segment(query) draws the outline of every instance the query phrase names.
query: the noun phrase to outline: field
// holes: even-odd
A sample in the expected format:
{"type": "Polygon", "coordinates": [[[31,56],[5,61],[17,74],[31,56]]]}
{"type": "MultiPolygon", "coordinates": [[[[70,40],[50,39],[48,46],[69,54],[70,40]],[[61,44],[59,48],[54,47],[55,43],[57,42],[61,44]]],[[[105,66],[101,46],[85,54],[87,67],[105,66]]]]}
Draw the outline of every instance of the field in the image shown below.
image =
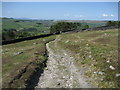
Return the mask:
{"type": "Polygon", "coordinates": [[[2,19],[2,27],[3,31],[5,29],[11,29],[12,28],[17,30],[18,31],[19,31],[25,28],[36,28],[37,29],[39,33],[49,33],[49,28],[53,23],[53,21],[51,20],[26,20],[16,19],[4,18],[6,19],[2,19]],[[42,24],[37,24],[37,23],[41,23],[42,24]]]}
{"type": "Polygon", "coordinates": [[[102,22],[96,23],[87,22],[85,23],[86,22],[82,23],[82,26],[87,25],[85,24],[89,25],[90,28],[98,27],[103,26],[105,26],[106,22],[102,22]]]}
{"type": "Polygon", "coordinates": [[[85,25],[89,25],[89,29],[90,28],[98,27],[105,26],[107,21],[99,21],[87,20],[64,20],[62,21],[69,22],[77,22],[81,23],[82,27],[85,25]]]}

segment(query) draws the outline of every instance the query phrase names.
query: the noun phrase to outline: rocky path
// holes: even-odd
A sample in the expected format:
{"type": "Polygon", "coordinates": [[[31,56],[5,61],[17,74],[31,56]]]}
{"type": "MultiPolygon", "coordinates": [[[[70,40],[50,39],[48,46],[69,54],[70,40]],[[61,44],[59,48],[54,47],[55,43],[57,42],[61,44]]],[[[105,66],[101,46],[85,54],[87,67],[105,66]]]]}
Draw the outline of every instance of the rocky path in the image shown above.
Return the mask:
{"type": "Polygon", "coordinates": [[[74,64],[74,58],[66,51],[60,48],[57,44],[58,41],[59,43],[60,37],[59,35],[56,39],[56,40],[46,44],[46,45],[48,52],[49,58],[48,56],[47,66],[44,71],[44,72],[39,79],[39,82],[37,86],[35,87],[38,88],[94,88],[94,86],[89,83],[88,83],[87,79],[83,76],[82,71],[83,70],[78,69],[74,64]]]}

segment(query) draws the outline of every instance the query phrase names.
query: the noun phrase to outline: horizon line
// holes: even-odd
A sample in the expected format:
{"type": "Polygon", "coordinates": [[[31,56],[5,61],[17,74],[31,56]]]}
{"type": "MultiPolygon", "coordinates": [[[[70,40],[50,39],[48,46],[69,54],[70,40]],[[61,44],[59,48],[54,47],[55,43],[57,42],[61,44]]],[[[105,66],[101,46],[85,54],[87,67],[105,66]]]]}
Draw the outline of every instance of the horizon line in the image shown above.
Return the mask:
{"type": "Polygon", "coordinates": [[[31,18],[19,18],[7,17],[1,17],[0,15],[0,18],[5,18],[12,19],[25,20],[53,20],[55,21],[59,20],[57,21],[64,20],[68,20],[81,21],[88,21],[86,20],[91,21],[118,21],[120,20],[115,20],[103,19],[104,20],[100,19],[102,20],[92,19],[43,19],[35,18],[37,19],[31,18]]]}

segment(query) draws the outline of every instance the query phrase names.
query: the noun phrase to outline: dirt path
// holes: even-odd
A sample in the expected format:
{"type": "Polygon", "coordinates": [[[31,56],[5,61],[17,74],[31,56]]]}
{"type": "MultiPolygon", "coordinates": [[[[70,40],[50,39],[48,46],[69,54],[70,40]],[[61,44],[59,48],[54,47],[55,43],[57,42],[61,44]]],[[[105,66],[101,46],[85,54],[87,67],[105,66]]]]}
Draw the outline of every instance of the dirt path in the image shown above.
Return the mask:
{"type": "Polygon", "coordinates": [[[78,69],[74,64],[74,58],[66,51],[60,48],[57,44],[57,42],[61,39],[59,35],[56,39],[56,40],[46,44],[47,49],[49,53],[48,61],[47,62],[47,66],[44,71],[44,72],[40,78],[39,81],[38,86],[37,84],[36,88],[94,88],[94,86],[89,83],[88,83],[87,79],[83,76],[82,70],[78,69]]]}

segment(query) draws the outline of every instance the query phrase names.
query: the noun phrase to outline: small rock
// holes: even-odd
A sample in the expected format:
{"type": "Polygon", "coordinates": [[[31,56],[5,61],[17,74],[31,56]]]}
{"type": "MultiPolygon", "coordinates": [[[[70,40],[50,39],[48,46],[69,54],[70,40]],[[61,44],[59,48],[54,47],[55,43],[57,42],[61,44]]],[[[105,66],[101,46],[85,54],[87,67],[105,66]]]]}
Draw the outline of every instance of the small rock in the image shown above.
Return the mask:
{"type": "Polygon", "coordinates": [[[60,83],[56,84],[59,85],[60,85],[60,83]]]}
{"type": "Polygon", "coordinates": [[[108,35],[106,33],[103,35],[108,35]]]}
{"type": "Polygon", "coordinates": [[[85,44],[88,46],[90,44],[85,44]]]}
{"type": "Polygon", "coordinates": [[[97,72],[94,72],[95,75],[97,72]]]}
{"type": "Polygon", "coordinates": [[[103,79],[102,77],[101,81],[105,80],[103,79]]]}
{"type": "Polygon", "coordinates": [[[93,57],[91,56],[93,55],[89,55],[89,58],[93,57]]]}
{"type": "Polygon", "coordinates": [[[99,71],[98,74],[103,75],[104,73],[105,72],[99,71]]]}
{"type": "Polygon", "coordinates": [[[68,43],[70,41],[68,40],[64,43],[68,43]]]}
{"type": "Polygon", "coordinates": [[[39,54],[39,52],[37,51],[33,54],[39,54]]]}
{"type": "Polygon", "coordinates": [[[92,52],[89,52],[90,55],[92,52]]]}
{"type": "Polygon", "coordinates": [[[105,61],[108,63],[110,63],[110,60],[105,61]]]}
{"type": "Polygon", "coordinates": [[[108,67],[113,70],[115,70],[115,68],[111,65],[108,67]]]}
{"type": "Polygon", "coordinates": [[[120,77],[120,73],[115,75],[117,76],[115,77],[120,77]]]}
{"type": "Polygon", "coordinates": [[[48,70],[47,66],[45,69],[46,70],[48,70]]]}
{"type": "Polygon", "coordinates": [[[35,44],[33,45],[39,44],[37,42],[32,44],[35,44]]]}
{"type": "Polygon", "coordinates": [[[14,55],[18,55],[24,53],[22,52],[16,52],[18,53],[14,53],[14,55]]]}

